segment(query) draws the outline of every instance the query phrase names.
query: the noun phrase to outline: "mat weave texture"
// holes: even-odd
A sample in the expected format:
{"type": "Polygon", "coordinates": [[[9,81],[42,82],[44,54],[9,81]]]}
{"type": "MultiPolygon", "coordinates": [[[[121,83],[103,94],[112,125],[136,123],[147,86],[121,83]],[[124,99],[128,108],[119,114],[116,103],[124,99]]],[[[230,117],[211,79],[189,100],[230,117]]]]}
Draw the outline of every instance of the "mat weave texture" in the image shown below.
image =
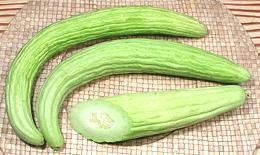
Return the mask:
{"type": "MultiPolygon", "coordinates": [[[[4,154],[91,154],[142,154],[146,155],[155,154],[197,154],[201,155],[206,154],[252,154],[260,137],[260,79],[259,75],[260,61],[257,56],[256,49],[241,25],[223,6],[220,2],[213,0],[107,0],[103,1],[95,0],[65,0],[61,1],[55,0],[51,0],[47,2],[38,0],[31,1],[22,9],[11,23],[7,31],[2,34],[0,42],[0,128],[0,147],[4,154]],[[62,150],[55,152],[49,147],[45,148],[38,148],[27,145],[18,138],[10,127],[5,111],[4,82],[8,69],[8,65],[14,58],[21,48],[35,33],[51,23],[71,16],[97,9],[118,6],[131,6],[138,5],[155,6],[178,11],[194,17],[206,24],[209,30],[209,35],[200,39],[179,38],[152,36],[145,38],[162,39],[172,41],[176,40],[191,45],[202,48],[223,56],[248,69],[252,75],[252,79],[248,83],[241,85],[247,90],[248,96],[247,103],[241,107],[235,110],[222,115],[208,121],[169,133],[127,141],[115,144],[99,144],[85,139],[72,130],[68,122],[67,113],[68,109],[80,101],[96,98],[126,93],[168,90],[183,88],[192,88],[219,85],[215,83],[176,77],[138,74],[111,76],[94,81],[75,90],[67,97],[60,115],[60,122],[66,145],[62,150]]],[[[55,57],[46,63],[37,81],[35,88],[34,102],[37,95],[38,89],[50,71],[60,62],[65,59],[80,48],[89,46],[93,44],[105,40],[99,40],[75,47],[55,57]]]]}

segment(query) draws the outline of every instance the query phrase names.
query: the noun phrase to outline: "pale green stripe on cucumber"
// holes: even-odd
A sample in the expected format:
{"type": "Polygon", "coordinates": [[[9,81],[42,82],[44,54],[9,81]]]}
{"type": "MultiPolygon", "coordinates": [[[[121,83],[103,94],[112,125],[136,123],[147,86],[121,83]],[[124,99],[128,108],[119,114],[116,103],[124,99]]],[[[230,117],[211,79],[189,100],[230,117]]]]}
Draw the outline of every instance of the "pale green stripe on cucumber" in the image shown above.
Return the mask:
{"type": "Polygon", "coordinates": [[[33,85],[37,75],[40,70],[42,65],[53,56],[68,48],[80,43],[92,40],[114,36],[146,34],[158,34],[191,37],[201,37],[207,34],[207,30],[205,26],[198,21],[186,15],[163,9],[143,6],[144,7],[124,7],[104,9],[88,13],[86,13],[63,20],[61,20],[43,29],[39,32],[26,43],[9,67],[9,71],[6,80],[6,109],[8,116],[9,122],[15,132],[21,139],[30,144],[35,145],[42,145],[44,141],[42,134],[36,127],[33,120],[31,112],[31,101],[33,85]]]}
{"type": "Polygon", "coordinates": [[[174,91],[156,92],[129,94],[125,94],[117,96],[107,97],[88,101],[80,103],[73,107],[69,112],[69,118],[72,128],[83,136],[96,142],[115,142],[138,138],[141,137],[154,135],[171,131],[198,123],[209,119],[238,107],[245,103],[246,97],[245,91],[241,87],[233,85],[228,86],[210,87],[205,88],[183,89],[174,91]]]}
{"type": "Polygon", "coordinates": [[[187,77],[195,78],[226,83],[239,83],[244,82],[250,79],[250,75],[247,70],[236,64],[226,59],[225,58],[198,48],[179,43],[158,40],[144,39],[122,39],[101,43],[82,50],[57,65],[47,78],[40,90],[36,105],[36,116],[38,117],[40,128],[47,142],[51,147],[56,148],[63,146],[63,139],[59,128],[58,119],[58,114],[64,99],[73,89],[81,85],[102,77],[116,74],[137,73],[143,73],[160,74],[187,77]]]}

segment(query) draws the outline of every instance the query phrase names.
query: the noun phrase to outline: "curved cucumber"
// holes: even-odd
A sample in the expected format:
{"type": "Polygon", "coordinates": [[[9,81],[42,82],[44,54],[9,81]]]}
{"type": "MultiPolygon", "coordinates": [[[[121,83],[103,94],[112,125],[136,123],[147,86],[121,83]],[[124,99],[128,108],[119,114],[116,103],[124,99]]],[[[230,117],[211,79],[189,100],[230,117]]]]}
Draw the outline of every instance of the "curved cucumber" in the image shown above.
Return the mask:
{"type": "Polygon", "coordinates": [[[69,113],[69,119],[73,129],[87,138],[97,142],[114,142],[126,140],[163,133],[171,131],[201,122],[238,107],[244,103],[246,98],[245,92],[240,86],[221,86],[215,87],[190,89],[186,89],[174,91],[141,93],[133,94],[127,94],[92,100],[78,104],[71,109],[69,113]]]}
{"type": "Polygon", "coordinates": [[[58,113],[63,101],[67,94],[80,85],[87,83],[95,79],[114,74],[137,73],[146,73],[172,75],[182,76],[229,83],[239,83],[249,80],[250,76],[246,70],[239,66],[224,58],[197,48],[183,44],[157,40],[145,39],[125,39],[123,40],[117,40],[103,43],[92,46],[81,51],[62,62],[50,73],[43,85],[38,96],[36,106],[36,112],[39,122],[41,130],[48,144],[53,147],[61,147],[63,144],[63,139],[58,124],[58,113]]]}
{"type": "Polygon", "coordinates": [[[9,122],[17,135],[26,142],[33,145],[42,145],[44,142],[42,135],[36,128],[32,118],[31,109],[31,105],[32,87],[37,74],[44,63],[53,56],[59,53],[59,52],[76,44],[88,41],[106,37],[127,35],[148,34],[160,34],[181,36],[188,37],[203,37],[207,32],[206,27],[192,18],[185,15],[168,10],[150,7],[120,7],[118,8],[105,9],[93,12],[83,14],[59,21],[43,29],[25,44],[10,66],[8,75],[6,81],[6,105],[9,122]]]}

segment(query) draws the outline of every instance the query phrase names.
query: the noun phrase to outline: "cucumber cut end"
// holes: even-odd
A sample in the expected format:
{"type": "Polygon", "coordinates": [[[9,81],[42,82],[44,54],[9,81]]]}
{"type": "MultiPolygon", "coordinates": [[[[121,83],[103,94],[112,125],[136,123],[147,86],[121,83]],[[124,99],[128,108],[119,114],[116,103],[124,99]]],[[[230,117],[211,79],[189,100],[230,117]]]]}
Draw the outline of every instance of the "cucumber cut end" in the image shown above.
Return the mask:
{"type": "Polygon", "coordinates": [[[131,126],[131,120],[123,109],[110,103],[106,101],[100,101],[97,100],[93,101],[82,102],[78,104],[71,109],[69,113],[69,120],[73,129],[80,134],[87,138],[96,142],[115,142],[124,140],[126,135],[129,133],[131,126]]]}

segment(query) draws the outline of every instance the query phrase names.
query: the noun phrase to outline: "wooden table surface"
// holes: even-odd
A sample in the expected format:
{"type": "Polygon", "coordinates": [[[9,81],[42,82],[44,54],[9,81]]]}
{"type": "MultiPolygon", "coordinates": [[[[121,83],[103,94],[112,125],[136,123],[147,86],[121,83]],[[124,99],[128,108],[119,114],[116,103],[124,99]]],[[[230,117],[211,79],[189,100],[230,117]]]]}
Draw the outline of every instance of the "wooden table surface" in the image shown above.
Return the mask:
{"type": "MultiPolygon", "coordinates": [[[[260,0],[220,0],[239,20],[240,22],[248,33],[252,40],[258,52],[259,57],[260,55],[260,0]]],[[[0,0],[0,34],[4,32],[7,28],[12,19],[14,18],[17,13],[22,7],[28,3],[28,0],[0,0]]],[[[260,155],[260,149],[256,149],[254,153],[254,155],[260,155]]],[[[256,146],[256,148],[260,148],[260,143],[256,146]]]]}

